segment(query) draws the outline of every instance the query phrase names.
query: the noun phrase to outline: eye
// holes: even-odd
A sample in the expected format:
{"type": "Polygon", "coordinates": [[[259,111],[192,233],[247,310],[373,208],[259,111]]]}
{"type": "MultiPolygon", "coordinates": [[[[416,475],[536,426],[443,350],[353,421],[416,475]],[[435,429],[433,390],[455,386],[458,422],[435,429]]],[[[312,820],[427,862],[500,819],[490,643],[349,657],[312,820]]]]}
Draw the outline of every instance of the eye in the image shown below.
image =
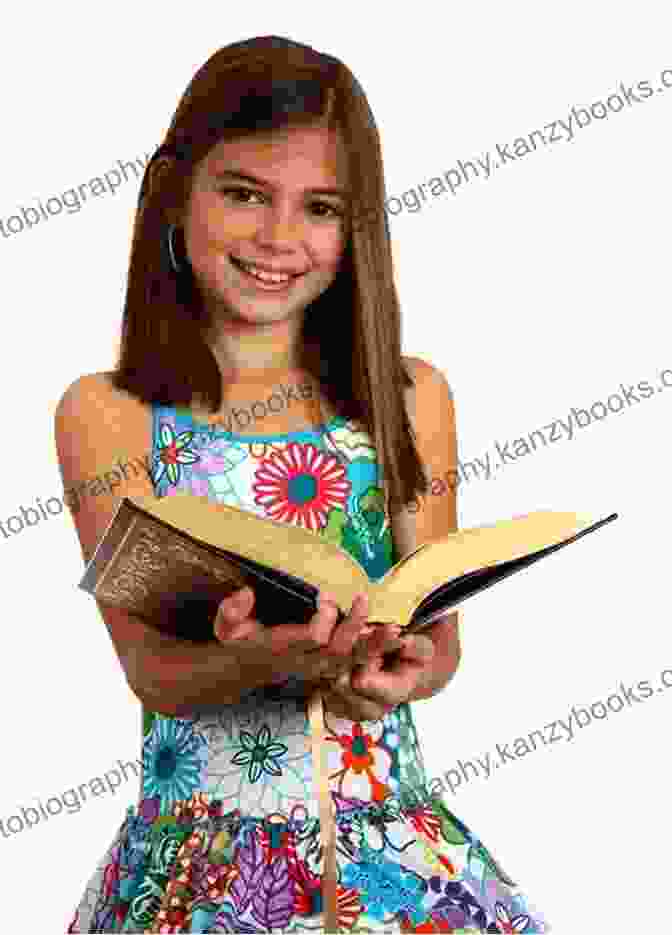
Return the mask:
{"type": "MultiPolygon", "coordinates": [[[[249,201],[249,196],[254,196],[260,199],[264,198],[263,194],[248,188],[242,187],[228,187],[220,190],[220,194],[231,198],[235,203],[242,204],[249,204],[254,203],[249,201]]],[[[312,202],[313,208],[317,208],[318,212],[317,216],[321,218],[338,218],[343,216],[343,211],[326,202],[318,202],[312,202]]]]}
{"type": "Polygon", "coordinates": [[[332,214],[322,214],[318,216],[325,217],[342,217],[343,212],[336,208],[332,205],[325,202],[314,202],[313,205],[315,207],[322,208],[326,208],[332,214]]]}
{"type": "MultiPolygon", "coordinates": [[[[241,187],[230,187],[220,190],[220,194],[229,196],[240,195],[253,195],[261,197],[259,193],[247,188],[241,187]]],[[[240,199],[234,198],[234,200],[241,204],[240,199]]],[[[246,204],[250,202],[243,200],[242,203],[246,204]]]]}

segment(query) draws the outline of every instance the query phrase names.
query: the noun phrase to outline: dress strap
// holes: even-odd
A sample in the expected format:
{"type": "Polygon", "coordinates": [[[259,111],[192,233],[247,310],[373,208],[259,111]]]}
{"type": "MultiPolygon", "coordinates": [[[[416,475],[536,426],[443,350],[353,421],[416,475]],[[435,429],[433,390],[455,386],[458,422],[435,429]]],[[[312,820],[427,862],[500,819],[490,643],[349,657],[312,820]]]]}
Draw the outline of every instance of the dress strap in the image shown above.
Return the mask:
{"type": "Polygon", "coordinates": [[[334,935],[338,932],[337,881],[336,855],[335,848],[336,840],[332,798],[330,793],[325,744],[324,704],[321,690],[317,688],[311,695],[308,704],[308,713],[311,731],[314,787],[320,815],[320,834],[324,857],[323,881],[322,894],[324,918],[324,932],[334,935]]]}
{"type": "MultiPolygon", "coordinates": [[[[325,935],[335,935],[339,932],[338,921],[336,848],[336,828],[334,814],[334,806],[330,791],[326,757],[324,703],[321,690],[317,687],[308,699],[308,714],[311,732],[314,790],[319,807],[320,823],[320,835],[324,858],[323,881],[322,892],[325,935]]],[[[409,830],[416,840],[427,846],[438,859],[442,872],[451,880],[455,879],[456,870],[451,860],[443,851],[438,842],[438,830],[432,835],[426,831],[422,822],[412,822],[409,830]]]]}

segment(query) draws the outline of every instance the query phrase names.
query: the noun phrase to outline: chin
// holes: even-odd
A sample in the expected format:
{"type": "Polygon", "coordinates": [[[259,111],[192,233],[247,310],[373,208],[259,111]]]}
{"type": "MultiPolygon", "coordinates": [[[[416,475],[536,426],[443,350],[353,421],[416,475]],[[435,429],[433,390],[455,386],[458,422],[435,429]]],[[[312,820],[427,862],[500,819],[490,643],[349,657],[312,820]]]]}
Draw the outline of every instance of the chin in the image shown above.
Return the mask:
{"type": "Polygon", "coordinates": [[[273,297],[250,298],[244,296],[227,294],[218,297],[219,302],[237,321],[262,324],[283,322],[295,318],[302,313],[306,306],[305,302],[289,302],[273,297]]]}

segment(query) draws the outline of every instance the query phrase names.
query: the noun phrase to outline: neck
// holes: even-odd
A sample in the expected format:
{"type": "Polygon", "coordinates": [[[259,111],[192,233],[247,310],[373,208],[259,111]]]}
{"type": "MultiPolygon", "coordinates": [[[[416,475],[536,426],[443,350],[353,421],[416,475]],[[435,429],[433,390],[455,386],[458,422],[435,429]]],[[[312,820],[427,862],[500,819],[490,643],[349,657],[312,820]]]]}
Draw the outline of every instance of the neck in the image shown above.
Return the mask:
{"type": "Polygon", "coordinates": [[[217,334],[209,343],[225,379],[254,378],[301,368],[304,358],[300,338],[301,321],[293,320],[261,324],[237,320],[220,323],[217,334]]]}

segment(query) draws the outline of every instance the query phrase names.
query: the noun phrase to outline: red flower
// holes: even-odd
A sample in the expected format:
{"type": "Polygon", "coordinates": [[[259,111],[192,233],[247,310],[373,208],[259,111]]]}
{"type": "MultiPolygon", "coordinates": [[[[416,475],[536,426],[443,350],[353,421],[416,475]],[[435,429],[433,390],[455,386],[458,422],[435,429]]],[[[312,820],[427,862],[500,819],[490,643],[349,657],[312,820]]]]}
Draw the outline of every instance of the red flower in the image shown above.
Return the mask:
{"type": "Polygon", "coordinates": [[[274,520],[291,522],[315,532],[320,531],[326,524],[329,511],[335,507],[344,509],[351,487],[351,482],[347,479],[345,466],[333,455],[309,443],[305,444],[290,442],[284,451],[272,453],[268,458],[264,458],[256,472],[252,488],[255,494],[255,503],[263,506],[269,517],[274,520]]]}
{"type": "Polygon", "coordinates": [[[439,915],[431,915],[424,921],[414,926],[410,923],[410,918],[406,913],[402,913],[402,931],[408,933],[453,933],[454,929],[447,921],[439,915]]]}

